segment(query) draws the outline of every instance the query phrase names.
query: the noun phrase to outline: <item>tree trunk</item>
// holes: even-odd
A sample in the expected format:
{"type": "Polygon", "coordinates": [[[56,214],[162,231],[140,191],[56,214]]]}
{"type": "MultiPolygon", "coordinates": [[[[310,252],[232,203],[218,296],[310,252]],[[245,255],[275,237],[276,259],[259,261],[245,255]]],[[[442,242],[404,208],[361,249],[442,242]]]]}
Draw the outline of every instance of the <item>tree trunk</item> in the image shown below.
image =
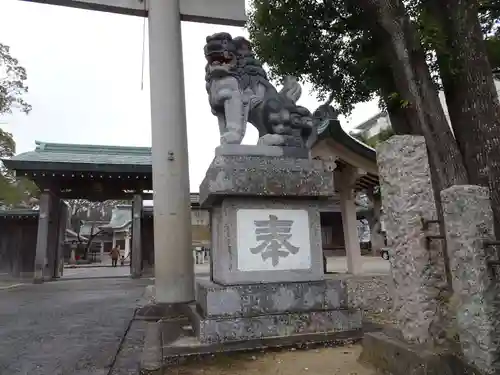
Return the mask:
{"type": "Polygon", "coordinates": [[[467,183],[467,175],[457,143],[449,126],[439,99],[437,89],[433,82],[425,59],[425,55],[414,28],[410,21],[400,0],[359,0],[358,4],[366,15],[370,31],[376,33],[378,39],[387,50],[388,65],[392,68],[394,84],[403,102],[402,105],[408,119],[412,121],[412,134],[420,134],[424,136],[429,150],[429,159],[431,166],[434,170],[433,177],[433,183],[438,193],[442,190],[453,185],[467,183]]]}
{"type": "Polygon", "coordinates": [[[393,81],[387,83],[387,87],[380,87],[383,94],[391,91],[391,85],[396,89],[392,92],[399,93],[400,108],[388,106],[391,122],[395,122],[394,130],[398,135],[411,129],[411,134],[424,135],[428,147],[429,161],[433,170],[433,184],[438,196],[440,191],[452,185],[467,183],[468,178],[459,149],[447,121],[439,99],[437,89],[432,80],[425,59],[425,55],[417,35],[416,31],[410,21],[400,0],[359,0],[349,4],[362,12],[365,18],[366,31],[375,37],[384,48],[384,55],[392,73],[393,81]]]}
{"type": "Polygon", "coordinates": [[[495,233],[500,236],[500,107],[490,64],[487,57],[487,52],[478,18],[478,5],[476,0],[451,0],[443,1],[427,0],[424,6],[436,20],[441,32],[441,38],[435,43],[441,77],[451,122],[468,174],[470,183],[490,187],[492,206],[495,218],[495,233]]]}
{"type": "Polygon", "coordinates": [[[421,135],[421,131],[418,119],[411,110],[402,106],[398,97],[393,97],[393,94],[399,92],[394,81],[394,78],[390,69],[389,68],[387,73],[381,81],[380,94],[384,101],[386,106],[392,128],[395,133],[399,135],[410,134],[421,135]]]}
{"type": "MultiPolygon", "coordinates": [[[[456,141],[446,119],[438,94],[437,88],[432,80],[426,61],[425,54],[415,29],[408,16],[401,0],[358,0],[356,2],[366,17],[367,31],[375,34],[387,51],[385,55],[392,70],[394,83],[401,98],[404,110],[408,113],[407,117],[412,119],[412,128],[413,134],[420,134],[424,136],[427,145],[431,175],[431,179],[434,192],[437,215],[440,222],[440,231],[444,234],[444,226],[440,192],[444,189],[453,185],[464,184],[468,183],[468,176],[456,141]]],[[[444,246],[443,251],[446,275],[449,289],[452,289],[448,255],[444,246]]]]}

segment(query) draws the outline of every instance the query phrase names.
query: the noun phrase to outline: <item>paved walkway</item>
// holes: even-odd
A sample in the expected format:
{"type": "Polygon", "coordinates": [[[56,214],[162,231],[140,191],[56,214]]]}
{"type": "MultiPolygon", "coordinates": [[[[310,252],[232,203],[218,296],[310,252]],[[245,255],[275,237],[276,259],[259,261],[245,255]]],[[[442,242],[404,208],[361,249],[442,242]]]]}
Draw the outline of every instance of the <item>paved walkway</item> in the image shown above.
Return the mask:
{"type": "Polygon", "coordinates": [[[96,266],[98,267],[64,268],[62,280],[74,279],[91,278],[107,278],[111,277],[115,278],[120,277],[130,277],[130,266],[104,267],[96,266]]]}
{"type": "MultiPolygon", "coordinates": [[[[40,285],[28,284],[12,289],[0,290],[0,374],[17,375],[82,375],[135,374],[138,368],[122,369],[111,372],[110,365],[114,363],[118,349],[133,317],[135,308],[150,280],[133,280],[126,278],[116,279],[96,279],[50,282],[40,285]]],[[[134,361],[130,361],[127,366],[136,366],[134,361]]]]}
{"type": "MultiPolygon", "coordinates": [[[[129,278],[129,267],[97,267],[88,268],[65,269],[63,280],[38,285],[26,284],[14,288],[0,289],[0,374],[17,375],[128,375],[137,373],[137,359],[142,349],[142,341],[141,322],[135,322],[132,329],[126,335],[134,315],[135,308],[141,301],[145,286],[152,283],[152,279],[134,280],[129,278]],[[121,355],[117,356],[119,347],[121,355]]],[[[364,257],[363,269],[367,273],[387,273],[390,263],[380,258],[364,257]]],[[[346,267],[344,258],[329,258],[328,266],[331,271],[343,272],[346,267]]],[[[209,264],[196,265],[196,273],[200,275],[209,272],[209,264]]]]}

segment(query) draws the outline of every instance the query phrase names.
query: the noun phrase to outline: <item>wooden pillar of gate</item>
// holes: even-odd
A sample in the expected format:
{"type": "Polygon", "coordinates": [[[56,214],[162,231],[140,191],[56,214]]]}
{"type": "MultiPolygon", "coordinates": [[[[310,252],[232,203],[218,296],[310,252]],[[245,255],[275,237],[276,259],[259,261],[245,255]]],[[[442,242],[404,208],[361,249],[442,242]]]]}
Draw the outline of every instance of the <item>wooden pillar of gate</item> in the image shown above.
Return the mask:
{"type": "Polygon", "coordinates": [[[140,278],[142,275],[142,257],[141,230],[142,218],[143,198],[139,193],[134,196],[132,207],[132,237],[131,260],[131,274],[132,278],[140,278]]]}

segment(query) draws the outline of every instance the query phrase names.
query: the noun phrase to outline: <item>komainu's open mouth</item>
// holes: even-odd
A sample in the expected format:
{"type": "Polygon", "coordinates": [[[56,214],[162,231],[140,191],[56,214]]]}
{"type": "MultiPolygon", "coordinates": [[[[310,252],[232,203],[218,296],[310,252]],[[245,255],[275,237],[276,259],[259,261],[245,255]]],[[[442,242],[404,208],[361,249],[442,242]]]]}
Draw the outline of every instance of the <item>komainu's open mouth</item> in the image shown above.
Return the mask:
{"type": "Polygon", "coordinates": [[[209,64],[213,66],[220,65],[227,65],[233,63],[233,58],[226,55],[228,54],[220,53],[213,53],[205,57],[209,63],[209,64]]]}

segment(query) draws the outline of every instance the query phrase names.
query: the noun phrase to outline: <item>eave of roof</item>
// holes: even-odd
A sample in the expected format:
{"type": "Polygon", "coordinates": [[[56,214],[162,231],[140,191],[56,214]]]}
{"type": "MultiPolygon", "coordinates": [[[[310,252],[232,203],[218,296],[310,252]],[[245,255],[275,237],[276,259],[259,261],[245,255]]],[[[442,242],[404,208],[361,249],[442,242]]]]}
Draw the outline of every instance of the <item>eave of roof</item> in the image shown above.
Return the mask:
{"type": "Polygon", "coordinates": [[[152,173],[152,159],[150,147],[128,147],[114,146],[48,143],[44,142],[36,141],[36,147],[34,151],[25,152],[3,161],[7,168],[14,170],[18,170],[85,171],[142,173],[152,173]]]}
{"type": "MultiPolygon", "coordinates": [[[[96,145],[68,144],[51,143],[36,141],[36,147],[34,151],[22,153],[11,158],[2,160],[7,168],[14,170],[66,171],[84,172],[125,173],[152,174],[152,159],[150,147],[131,147],[96,145]]],[[[331,137],[353,152],[371,161],[376,162],[376,153],[374,149],[360,142],[344,131],[338,120],[325,120],[317,128],[317,142],[331,137]]],[[[196,204],[192,196],[191,203],[196,204]]]]}
{"type": "Polygon", "coordinates": [[[111,219],[109,223],[98,227],[102,230],[109,230],[118,231],[127,228],[131,224],[132,220],[132,205],[118,205],[113,209],[111,219]]]}
{"type": "Polygon", "coordinates": [[[70,236],[71,237],[78,238],[83,241],[88,241],[88,239],[86,236],[79,234],[68,228],[66,228],[65,233],[66,233],[66,237],[70,236]]]}
{"type": "Polygon", "coordinates": [[[113,231],[118,232],[127,228],[131,225],[132,221],[133,220],[130,220],[124,223],[119,226],[113,226],[109,224],[108,224],[98,227],[102,230],[108,232],[109,230],[113,231]]]}
{"type": "Polygon", "coordinates": [[[371,161],[376,163],[376,151],[372,148],[354,138],[344,131],[338,120],[325,120],[317,128],[318,137],[316,142],[331,138],[338,142],[351,151],[371,161]]]}
{"type": "Polygon", "coordinates": [[[39,214],[39,210],[23,209],[14,209],[10,210],[0,210],[0,217],[9,218],[37,218],[39,214]]]}

